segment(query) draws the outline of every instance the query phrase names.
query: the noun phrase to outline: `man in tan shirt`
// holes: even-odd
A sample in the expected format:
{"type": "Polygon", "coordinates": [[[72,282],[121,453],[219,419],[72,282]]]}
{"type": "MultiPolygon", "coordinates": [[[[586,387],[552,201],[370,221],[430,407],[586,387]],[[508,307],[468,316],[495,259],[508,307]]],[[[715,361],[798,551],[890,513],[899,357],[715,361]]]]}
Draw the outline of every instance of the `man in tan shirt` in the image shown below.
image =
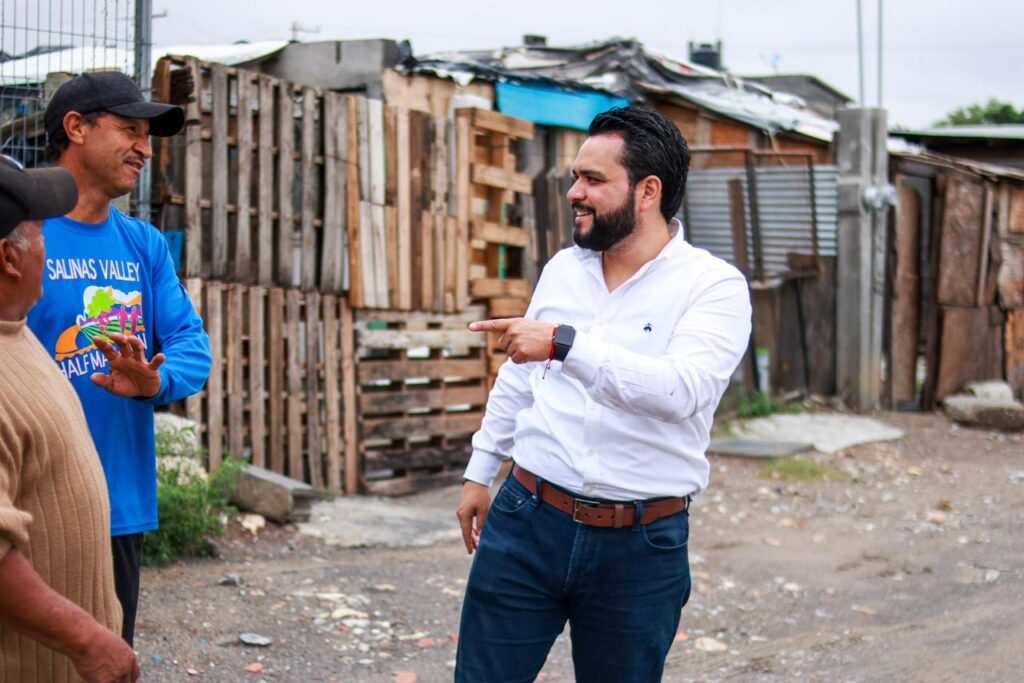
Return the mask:
{"type": "Polygon", "coordinates": [[[23,170],[9,158],[0,157],[0,416],[0,679],[6,683],[86,680],[91,683],[135,682],[140,672],[132,649],[120,638],[121,612],[114,590],[109,531],[109,502],[104,476],[77,395],[26,325],[26,314],[41,296],[45,254],[42,219],[67,213],[77,202],[77,188],[72,175],[63,169],[23,170]]]}

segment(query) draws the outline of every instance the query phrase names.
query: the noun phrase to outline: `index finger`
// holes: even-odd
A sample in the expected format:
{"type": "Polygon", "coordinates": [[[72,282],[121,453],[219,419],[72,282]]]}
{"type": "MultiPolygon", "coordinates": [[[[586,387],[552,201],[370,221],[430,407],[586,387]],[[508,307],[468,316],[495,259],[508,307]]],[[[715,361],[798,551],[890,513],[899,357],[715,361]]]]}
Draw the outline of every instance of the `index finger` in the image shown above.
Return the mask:
{"type": "Polygon", "coordinates": [[[471,331],[480,332],[504,332],[512,323],[521,318],[501,318],[482,321],[471,322],[468,327],[471,331]]]}

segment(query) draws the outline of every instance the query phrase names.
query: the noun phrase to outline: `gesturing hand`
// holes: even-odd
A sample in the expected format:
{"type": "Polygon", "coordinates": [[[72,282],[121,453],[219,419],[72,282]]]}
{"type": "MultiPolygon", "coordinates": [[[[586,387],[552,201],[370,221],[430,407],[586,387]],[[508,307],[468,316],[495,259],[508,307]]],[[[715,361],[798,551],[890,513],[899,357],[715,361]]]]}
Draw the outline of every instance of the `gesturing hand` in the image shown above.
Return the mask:
{"type": "Polygon", "coordinates": [[[147,361],[141,340],[134,336],[111,333],[109,337],[110,341],[98,336],[93,340],[95,345],[105,356],[109,365],[109,373],[98,372],[91,375],[91,381],[116,395],[127,397],[152,397],[160,390],[161,380],[158,370],[165,360],[164,354],[160,353],[156,354],[151,361],[147,361]]]}
{"type": "Polygon", "coordinates": [[[555,325],[545,322],[522,318],[502,318],[470,323],[469,329],[473,331],[502,333],[498,344],[507,354],[510,359],[517,364],[532,361],[547,361],[551,356],[552,339],[555,325]]]}

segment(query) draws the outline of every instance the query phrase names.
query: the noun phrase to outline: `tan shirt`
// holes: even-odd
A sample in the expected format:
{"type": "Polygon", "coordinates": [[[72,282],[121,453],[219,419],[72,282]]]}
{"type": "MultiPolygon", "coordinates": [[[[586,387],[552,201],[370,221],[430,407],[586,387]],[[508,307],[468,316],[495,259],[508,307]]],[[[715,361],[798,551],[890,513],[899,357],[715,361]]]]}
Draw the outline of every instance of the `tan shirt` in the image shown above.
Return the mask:
{"type": "MultiPolygon", "coordinates": [[[[104,476],[78,397],[24,322],[0,322],[0,558],[16,546],[48,585],[84,609],[117,634],[121,631],[121,609],[115,595],[111,554],[109,501],[104,476]]],[[[7,627],[0,625],[0,679],[6,683],[79,681],[68,658],[7,627]]]]}

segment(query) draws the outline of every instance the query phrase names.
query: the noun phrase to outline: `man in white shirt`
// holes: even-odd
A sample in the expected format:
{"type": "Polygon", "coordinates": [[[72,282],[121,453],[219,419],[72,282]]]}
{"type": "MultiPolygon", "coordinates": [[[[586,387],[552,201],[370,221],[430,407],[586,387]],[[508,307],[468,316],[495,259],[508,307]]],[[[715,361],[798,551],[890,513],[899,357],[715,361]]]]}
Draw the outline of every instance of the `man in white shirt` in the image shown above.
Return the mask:
{"type": "Polygon", "coordinates": [[[746,280],[735,268],[684,241],[676,219],[685,189],[690,153],[676,126],[655,111],[628,106],[601,114],[593,121],[572,169],[576,180],[567,196],[575,212],[574,247],[559,252],[545,267],[525,317],[472,323],[471,330],[501,332],[500,342],[511,360],[500,369],[480,431],[476,434],[457,513],[468,553],[476,552],[464,600],[455,679],[469,683],[534,681],[565,622],[570,622],[576,680],[588,682],[658,681],[691,588],[687,553],[689,500],[707,486],[709,467],[705,454],[715,408],[747,346],[752,314],[746,280]],[[515,466],[492,503],[488,489],[504,459],[514,458],[515,466]]]}

